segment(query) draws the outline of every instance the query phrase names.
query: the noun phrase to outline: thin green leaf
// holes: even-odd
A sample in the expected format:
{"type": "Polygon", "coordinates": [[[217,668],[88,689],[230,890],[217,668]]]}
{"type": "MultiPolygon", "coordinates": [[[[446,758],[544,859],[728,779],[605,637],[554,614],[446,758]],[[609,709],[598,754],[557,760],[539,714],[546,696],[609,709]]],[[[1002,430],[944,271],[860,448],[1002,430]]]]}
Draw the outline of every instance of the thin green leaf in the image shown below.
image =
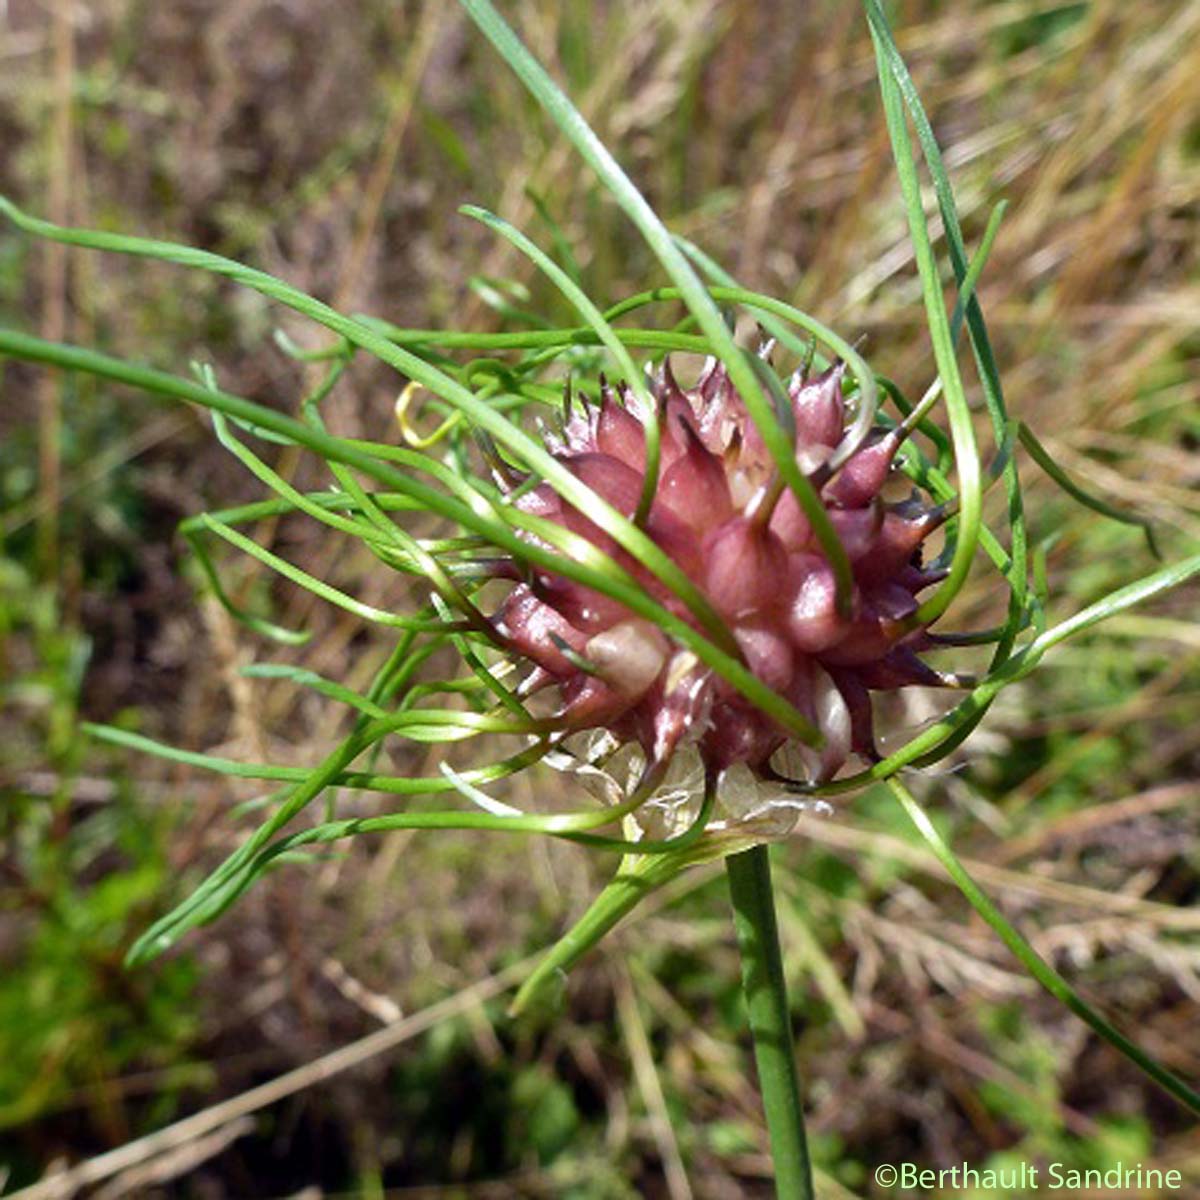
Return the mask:
{"type": "MultiPolygon", "coordinates": [[[[785,484],[792,490],[814,529],[837,578],[839,605],[848,612],[852,581],[836,535],[810,482],[797,466],[792,445],[774,417],[772,407],[747,356],[736,346],[724,319],[688,261],[650,205],[564,93],[511,30],[489,0],[461,0],[468,14],[571,142],[631,220],[682,295],[683,300],[717,357],[723,361],[733,384],[745,404],[785,484]]],[[[864,393],[874,386],[868,370],[858,381],[864,393]]]]}
{"type": "MultiPolygon", "coordinates": [[[[382,336],[372,325],[348,317],[275,277],[225,257],[178,244],[87,230],[64,228],[26,214],[4,197],[0,197],[0,211],[24,231],[64,243],[167,261],[228,277],[285,305],[327,327],[440,396],[517,455],[576,507],[589,513],[590,518],[682,600],[711,639],[736,661],[741,658],[735,640],[700,588],[649,537],[582,481],[530,436],[451,377],[382,336]]],[[[809,739],[815,733],[801,714],[785,703],[791,714],[783,724],[807,729],[809,739]]],[[[274,419],[265,426],[276,432],[292,432],[274,419]]],[[[226,408],[228,414],[253,419],[253,411],[233,412],[226,408]]],[[[348,461],[338,453],[325,453],[327,460],[348,461]]],[[[4,332],[9,343],[26,336],[4,332]]],[[[196,387],[203,394],[215,397],[226,395],[196,387]]]]}
{"type": "Polygon", "coordinates": [[[1087,491],[1072,478],[1053,458],[1026,423],[1020,422],[1018,426],[1020,442],[1035,463],[1063,490],[1082,505],[1115,521],[1141,528],[1151,552],[1158,560],[1162,558],[1152,523],[1147,519],[1122,510],[1087,491]]]}
{"type": "Polygon", "coordinates": [[[347,687],[308,669],[288,664],[276,663],[256,663],[243,666],[238,673],[249,678],[284,679],[342,703],[370,718],[385,719],[389,714],[386,710],[347,687]]]}
{"type": "MultiPolygon", "coordinates": [[[[231,415],[241,415],[294,436],[296,441],[328,461],[344,463],[414,501],[416,506],[437,513],[467,529],[483,535],[503,550],[613,597],[687,647],[755,705],[799,739],[814,746],[821,742],[820,734],[801,712],[763,683],[735,656],[697,632],[691,625],[651,598],[645,588],[587,541],[574,536],[560,526],[511,510],[504,516],[548,542],[573,546],[571,559],[532,540],[522,539],[485,508],[486,498],[451,471],[427,457],[397,448],[333,437],[285,415],[227,393],[213,393],[198,384],[149,368],[77,347],[47,341],[14,330],[0,329],[0,353],[102,376],[157,394],[187,401],[231,415]],[[466,500],[453,499],[379,460],[386,457],[432,475],[448,487],[462,489],[466,500]]],[[[282,639],[307,637],[281,630],[282,639]]],[[[722,623],[723,642],[731,637],[722,623]]],[[[589,515],[597,511],[585,503],[589,515]]]]}
{"type": "Polygon", "coordinates": [[[1096,1012],[1060,974],[1038,954],[1028,942],[1006,919],[971,877],[922,807],[898,779],[892,779],[887,782],[915,826],[970,904],[997,934],[1030,974],[1052,995],[1078,1016],[1106,1041],[1133,1063],[1158,1085],[1192,1111],[1200,1115],[1200,1094],[1149,1055],[1096,1012]]]}
{"type": "MultiPolygon", "coordinates": [[[[252,631],[280,643],[288,645],[302,645],[311,639],[311,630],[293,630],[252,613],[237,605],[227,592],[197,526],[190,526],[185,529],[181,523],[181,530],[217,601],[235,620],[252,631]]],[[[197,520],[202,525],[202,519],[197,520]]]]}
{"type": "Polygon", "coordinates": [[[921,283],[935,360],[944,391],[959,480],[958,538],[946,580],[920,606],[914,618],[917,623],[927,624],[942,616],[966,582],[977,546],[982,512],[982,479],[972,421],[959,369],[926,217],[902,99],[893,75],[881,32],[876,22],[871,21],[871,31],[876,50],[879,79],[889,133],[921,283]]]}
{"type": "Polygon", "coordinates": [[[1039,636],[1029,648],[1030,653],[1039,657],[1053,647],[1100,622],[1156,597],[1200,574],[1200,554],[1182,560],[1121,588],[1082,610],[1039,636]]]}
{"type": "Polygon", "coordinates": [[[644,897],[676,876],[688,864],[679,856],[636,857],[623,862],[617,873],[574,925],[542,958],[520,988],[509,1009],[510,1015],[519,1015],[540,998],[551,983],[564,978],[567,971],[635,908],[644,897]]]}
{"type": "Polygon", "coordinates": [[[250,538],[213,517],[202,513],[200,520],[205,529],[223,539],[312,594],[367,621],[401,629],[414,628],[429,629],[430,623],[421,619],[394,614],[357,600],[260,546],[250,538]]]}
{"type": "Polygon", "coordinates": [[[641,495],[634,518],[635,524],[644,525],[657,491],[661,444],[661,436],[656,403],[631,356],[601,312],[575,280],[529,239],[509,223],[479,206],[465,205],[459,211],[479,221],[502,236],[529,258],[556,286],[595,332],[612,357],[639,404],[645,435],[645,468],[641,495]]]}
{"type": "Polygon", "coordinates": [[[989,257],[1002,220],[1007,207],[1007,200],[1001,200],[994,206],[980,244],[959,284],[959,292],[950,324],[952,340],[956,345],[960,337],[966,310],[974,296],[978,281],[989,257]]]}
{"type": "MultiPolygon", "coordinates": [[[[924,157],[933,181],[955,277],[961,289],[969,268],[968,259],[954,196],[939,145],[916,88],[900,54],[878,0],[865,0],[869,23],[913,119],[924,157]]],[[[997,646],[992,661],[994,667],[1003,662],[1012,651],[1028,594],[1028,535],[1018,472],[1014,461],[1005,472],[1012,564],[1009,573],[1009,633],[997,646]]],[[[985,401],[997,443],[1002,437],[1008,418],[999,371],[978,297],[972,296],[964,303],[967,326],[984,393],[985,401]]]]}
{"type": "MultiPolygon", "coordinates": [[[[381,541],[381,535],[367,522],[343,517],[327,506],[311,500],[278,474],[241,442],[234,437],[229,429],[227,419],[220,412],[212,411],[214,429],[221,444],[264,484],[287,502],[292,509],[306,513],[326,525],[365,541],[381,541]]],[[[238,423],[251,430],[262,428],[243,422],[238,423]]]]}
{"type": "MultiPolygon", "coordinates": [[[[312,768],[246,762],[186,750],[115,727],[84,722],[80,727],[83,732],[102,741],[225,776],[265,781],[296,783],[306,780],[312,768]]],[[[412,796],[443,793],[456,790],[444,776],[398,777],[365,772],[345,771],[332,780],[331,786],[395,795],[412,796]]],[[[549,742],[541,741],[515,755],[484,766],[468,768],[457,772],[459,778],[474,784],[486,784],[519,772],[549,753],[549,742]]]]}
{"type": "Polygon", "coordinates": [[[549,232],[557,254],[570,278],[577,284],[582,285],[583,277],[581,268],[567,235],[550,211],[544,197],[528,185],[525,192],[549,232]]]}

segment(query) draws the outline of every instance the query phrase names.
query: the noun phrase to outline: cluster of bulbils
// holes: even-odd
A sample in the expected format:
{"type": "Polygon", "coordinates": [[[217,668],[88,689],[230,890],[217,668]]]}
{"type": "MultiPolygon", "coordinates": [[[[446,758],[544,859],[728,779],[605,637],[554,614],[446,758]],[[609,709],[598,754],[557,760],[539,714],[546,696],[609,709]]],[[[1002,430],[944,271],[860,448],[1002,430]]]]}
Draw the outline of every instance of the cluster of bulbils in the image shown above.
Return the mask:
{"type": "MultiPolygon", "coordinates": [[[[913,684],[936,685],[951,681],[916,657],[931,639],[916,618],[919,592],[944,574],[921,565],[921,543],[946,515],[916,497],[890,504],[881,495],[906,430],[876,431],[835,469],[831,464],[847,430],[841,363],[811,378],[798,371],[788,386],[795,422],[797,462],[813,484],[852,565],[854,581],[848,612],[839,611],[834,574],[794,493],[778,485],[775,464],[723,364],[710,360],[694,388],[683,390],[666,362],[652,380],[661,437],[659,480],[643,530],[698,586],[730,631],[748,668],[819,728],[825,745],[806,760],[810,782],[832,779],[852,753],[876,758],[870,692],[913,684]]],[[[551,571],[534,568],[512,589],[493,621],[503,643],[536,665],[525,690],[557,685],[561,718],[569,730],[603,729],[642,748],[647,763],[666,763],[683,746],[695,746],[706,769],[720,772],[742,763],[759,777],[778,777],[769,762],[788,738],[783,729],[689,651],[617,601],[551,571]]],[[[623,386],[619,400],[605,384],[599,403],[572,412],[551,449],[575,476],[628,518],[637,511],[646,469],[645,417],[623,386]]],[[[515,500],[518,507],[581,535],[624,567],[660,603],[695,625],[682,601],[587,516],[544,483],[515,500]]]]}

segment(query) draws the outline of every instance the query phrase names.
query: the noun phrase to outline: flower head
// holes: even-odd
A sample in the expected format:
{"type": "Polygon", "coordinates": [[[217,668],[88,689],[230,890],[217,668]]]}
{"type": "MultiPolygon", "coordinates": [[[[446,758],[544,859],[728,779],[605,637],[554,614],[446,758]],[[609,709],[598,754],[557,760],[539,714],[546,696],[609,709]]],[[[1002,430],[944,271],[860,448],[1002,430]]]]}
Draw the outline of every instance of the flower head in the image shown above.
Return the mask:
{"type": "MultiPolygon", "coordinates": [[[[789,383],[797,463],[812,483],[852,566],[853,585],[848,604],[840,606],[835,575],[795,494],[779,483],[774,462],[722,363],[711,360],[692,389],[681,388],[666,361],[652,383],[661,437],[659,475],[642,529],[698,586],[727,627],[748,670],[802,712],[822,734],[823,746],[807,756],[807,772],[815,782],[831,779],[852,754],[875,758],[870,692],[945,681],[916,656],[926,642],[916,595],[941,576],[921,566],[921,543],[945,516],[914,497],[897,505],[882,496],[903,431],[878,431],[834,468],[847,429],[840,363],[813,378],[799,371],[789,383]]],[[[496,616],[495,627],[506,643],[536,665],[527,687],[558,686],[561,719],[570,730],[606,729],[623,742],[637,743],[648,762],[666,764],[682,746],[694,747],[706,768],[723,773],[740,764],[761,777],[774,774],[769,762],[788,738],[778,724],[661,630],[608,596],[548,570],[537,570],[514,587],[496,616]]],[[[599,402],[572,413],[551,449],[572,474],[629,519],[637,515],[647,468],[647,414],[640,412],[625,387],[619,397],[605,384],[599,402]]],[[[679,598],[579,509],[542,483],[514,502],[525,511],[552,520],[612,556],[660,603],[695,624],[679,598]]]]}

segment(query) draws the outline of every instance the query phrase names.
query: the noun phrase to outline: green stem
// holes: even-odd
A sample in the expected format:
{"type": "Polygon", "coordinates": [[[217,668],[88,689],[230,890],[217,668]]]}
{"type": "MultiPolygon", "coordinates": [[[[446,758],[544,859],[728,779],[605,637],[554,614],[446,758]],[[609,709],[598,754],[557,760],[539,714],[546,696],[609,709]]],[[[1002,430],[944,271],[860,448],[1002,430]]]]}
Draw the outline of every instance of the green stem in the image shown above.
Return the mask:
{"type": "Polygon", "coordinates": [[[726,861],[735,925],[742,961],[743,985],[770,1139],[778,1195],[789,1200],[807,1200],[815,1195],[809,1158],[773,898],[768,851],[763,845],[729,856],[726,861]]]}
{"type": "Polygon", "coordinates": [[[509,1009],[510,1015],[516,1016],[526,1011],[553,979],[562,980],[573,965],[621,921],[646,895],[674,877],[683,866],[677,856],[655,856],[626,859],[616,875],[592,903],[580,919],[540,960],[535,968],[521,986],[509,1009]]]}

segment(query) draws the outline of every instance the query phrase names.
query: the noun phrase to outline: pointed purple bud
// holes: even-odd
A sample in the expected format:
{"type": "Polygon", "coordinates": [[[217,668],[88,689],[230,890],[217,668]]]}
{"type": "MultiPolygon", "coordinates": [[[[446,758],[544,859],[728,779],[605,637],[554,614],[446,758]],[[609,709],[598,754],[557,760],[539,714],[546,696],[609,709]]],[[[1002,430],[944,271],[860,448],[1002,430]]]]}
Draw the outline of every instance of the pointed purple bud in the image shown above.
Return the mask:
{"type": "Polygon", "coordinates": [[[815,554],[799,555],[793,560],[789,590],[790,602],[786,619],[788,636],[795,647],[805,653],[817,653],[836,645],[848,632],[850,624],[838,615],[836,600],[836,583],[832,569],[824,559],[815,554]]]}
{"type": "Polygon", "coordinates": [[[850,745],[851,750],[869,762],[879,761],[880,755],[875,742],[874,731],[874,713],[869,692],[856,673],[830,668],[828,672],[841,693],[846,704],[850,719],[851,732],[850,745]]]}
{"type": "Polygon", "coordinates": [[[628,410],[615,402],[610,396],[602,401],[596,417],[595,432],[595,446],[600,452],[613,458],[630,468],[640,472],[645,469],[645,435],[640,421],[628,410]]]}
{"type": "MultiPolygon", "coordinates": [[[[770,454],[758,425],[750,419],[748,413],[744,413],[739,417],[742,443],[738,461],[739,466],[753,474],[760,474],[773,468],[770,454]]],[[[740,408],[741,404],[739,396],[738,403],[740,408]]]]}
{"type": "Polygon", "coordinates": [[[788,554],[781,541],[767,528],[744,517],[735,517],[709,534],[704,546],[706,565],[706,588],[715,606],[730,620],[739,621],[775,606],[781,599],[781,585],[787,576],[788,554]]]}
{"type": "Polygon", "coordinates": [[[685,452],[673,462],[662,475],[655,501],[671,510],[691,528],[700,534],[729,519],[733,511],[725,470],[720,460],[708,451],[690,425],[684,424],[680,431],[686,446],[685,452]]]}
{"type": "Polygon", "coordinates": [[[695,389],[706,404],[719,400],[724,392],[731,389],[726,368],[720,360],[713,356],[709,356],[705,362],[695,389]]]}
{"type": "MultiPolygon", "coordinates": [[[[642,475],[607,454],[589,453],[560,459],[564,465],[586,485],[626,517],[632,516],[639,501],[642,475]]],[[[561,509],[553,518],[562,526],[588,541],[599,550],[624,562],[625,557],[614,539],[581,510],[560,499],[561,509]]]]}
{"type": "Polygon", "coordinates": [[[902,687],[915,685],[934,687],[947,686],[947,681],[943,675],[926,664],[907,646],[898,646],[876,662],[863,665],[857,669],[857,674],[864,685],[869,688],[892,690],[902,687]]]}
{"type": "Polygon", "coordinates": [[[807,548],[812,540],[811,525],[790,488],[785,488],[778,498],[768,526],[781,540],[789,551],[798,551],[807,548]]]}
{"type": "Polygon", "coordinates": [[[885,623],[893,623],[902,622],[916,610],[917,605],[915,600],[905,588],[893,582],[884,584],[864,593],[864,612],[872,614],[885,623]]]}
{"type": "Polygon", "coordinates": [[[626,615],[627,611],[621,603],[597,591],[559,575],[538,571],[531,586],[538,599],[550,606],[567,620],[575,629],[586,633],[604,629],[626,615]]]}
{"type": "Polygon", "coordinates": [[[724,364],[714,359],[709,359],[694,392],[699,398],[698,427],[701,438],[709,449],[717,453],[732,449],[736,438],[740,453],[744,455],[746,440],[756,433],[741,397],[730,381],[724,364]]]}
{"type": "Polygon", "coordinates": [[[520,496],[515,502],[515,507],[524,513],[548,519],[555,519],[561,514],[563,506],[558,493],[548,484],[543,483],[520,496]]]}
{"type": "Polygon", "coordinates": [[[586,639],[559,613],[538,599],[526,585],[518,585],[506,599],[493,621],[496,633],[509,647],[560,679],[579,673],[577,667],[569,661],[556,643],[555,638],[581,653],[586,639]]]}
{"type": "MultiPolygon", "coordinates": [[[[698,578],[703,572],[702,544],[696,532],[670,509],[656,503],[652,509],[646,524],[646,531],[659,548],[671,558],[689,577],[698,578]]],[[[665,602],[675,611],[685,611],[675,606],[681,603],[676,595],[637,565],[634,572],[657,597],[665,602]]]]}
{"type": "Polygon", "coordinates": [[[795,415],[798,449],[813,446],[835,447],[842,439],[845,422],[845,410],[841,387],[845,366],[840,362],[810,381],[797,380],[794,375],[789,387],[795,415]]]}
{"type": "Polygon", "coordinates": [[[701,755],[707,765],[716,770],[722,770],[735,763],[746,763],[753,769],[763,767],[786,739],[773,723],[765,721],[761,713],[735,700],[718,700],[713,707],[711,725],[701,742],[701,755]]]}
{"type": "Polygon", "coordinates": [[[743,625],[734,630],[735,638],[750,670],[773,690],[782,694],[790,690],[795,672],[795,654],[789,642],[778,633],[764,626],[749,626],[743,625]]]}
{"type": "Polygon", "coordinates": [[[629,708],[629,701],[600,678],[579,671],[561,685],[561,692],[563,703],[557,716],[571,729],[583,729],[610,724],[621,716],[629,708]]]}
{"type": "Polygon", "coordinates": [[[835,646],[821,653],[821,660],[836,666],[858,666],[875,661],[886,655],[908,630],[905,622],[916,610],[916,602],[909,592],[898,584],[888,583],[864,595],[860,613],[849,625],[846,636],[835,646]]]}
{"type": "Polygon", "coordinates": [[[884,521],[885,513],[881,505],[876,504],[864,509],[833,510],[829,514],[830,520],[851,562],[856,564],[875,552],[877,540],[884,521]]]}
{"type": "Polygon", "coordinates": [[[900,442],[898,437],[889,433],[862,447],[844,463],[833,480],[824,488],[823,496],[840,507],[852,509],[865,507],[880,492],[890,472],[895,454],[900,442]]]}
{"type": "Polygon", "coordinates": [[[563,463],[584,483],[625,516],[632,516],[636,509],[641,495],[642,477],[638,471],[610,455],[601,453],[591,453],[574,456],[563,463]]]}
{"type": "Polygon", "coordinates": [[[927,588],[947,578],[949,574],[949,568],[921,568],[907,564],[896,576],[897,582],[914,594],[927,588]]]}
{"type": "Polygon", "coordinates": [[[677,459],[686,454],[688,447],[687,433],[695,433],[697,429],[697,420],[691,405],[685,394],[660,396],[658,413],[661,441],[661,464],[665,467],[670,466],[677,459]]]}
{"type": "Polygon", "coordinates": [[[868,585],[896,578],[906,566],[914,565],[913,560],[922,542],[940,523],[938,517],[929,513],[914,517],[903,517],[894,512],[886,512],[876,533],[861,553],[851,553],[856,579],[868,585]]]}
{"type": "MultiPolygon", "coordinates": [[[[689,652],[679,651],[667,666],[666,679],[649,723],[649,728],[642,736],[642,743],[651,761],[658,762],[667,760],[685,738],[698,738],[708,728],[711,718],[713,694],[712,675],[689,652]]],[[[656,690],[651,692],[652,698],[658,694],[656,690]]]]}

